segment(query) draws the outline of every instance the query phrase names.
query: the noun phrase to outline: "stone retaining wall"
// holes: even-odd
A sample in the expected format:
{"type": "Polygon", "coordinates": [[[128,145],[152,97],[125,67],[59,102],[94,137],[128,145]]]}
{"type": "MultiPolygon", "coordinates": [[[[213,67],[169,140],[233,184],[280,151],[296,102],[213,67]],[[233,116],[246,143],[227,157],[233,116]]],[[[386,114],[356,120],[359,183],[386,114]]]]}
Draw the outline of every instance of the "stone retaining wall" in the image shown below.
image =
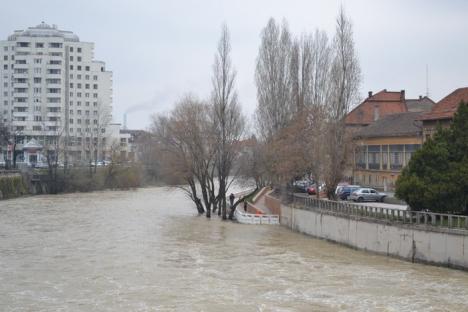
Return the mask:
{"type": "MultiPolygon", "coordinates": [[[[380,254],[399,258],[414,262],[420,262],[439,265],[468,270],[468,231],[438,228],[433,230],[429,227],[406,224],[388,224],[382,222],[334,215],[312,210],[307,210],[284,205],[280,205],[280,223],[284,226],[305,234],[343,244],[350,247],[373,252],[380,254]]],[[[273,210],[278,208],[279,200],[270,197],[265,203],[273,210]]]]}

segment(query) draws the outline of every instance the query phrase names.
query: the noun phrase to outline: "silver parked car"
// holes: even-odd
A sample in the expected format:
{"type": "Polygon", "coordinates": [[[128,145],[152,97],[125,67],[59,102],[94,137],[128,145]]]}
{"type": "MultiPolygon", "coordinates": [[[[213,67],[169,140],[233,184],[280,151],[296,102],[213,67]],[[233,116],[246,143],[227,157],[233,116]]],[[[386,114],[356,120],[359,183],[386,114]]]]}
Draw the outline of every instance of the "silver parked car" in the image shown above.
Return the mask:
{"type": "Polygon", "coordinates": [[[378,201],[383,202],[385,197],[386,197],[386,194],[380,193],[374,189],[370,188],[359,188],[351,193],[348,199],[359,202],[368,201],[378,201]]]}

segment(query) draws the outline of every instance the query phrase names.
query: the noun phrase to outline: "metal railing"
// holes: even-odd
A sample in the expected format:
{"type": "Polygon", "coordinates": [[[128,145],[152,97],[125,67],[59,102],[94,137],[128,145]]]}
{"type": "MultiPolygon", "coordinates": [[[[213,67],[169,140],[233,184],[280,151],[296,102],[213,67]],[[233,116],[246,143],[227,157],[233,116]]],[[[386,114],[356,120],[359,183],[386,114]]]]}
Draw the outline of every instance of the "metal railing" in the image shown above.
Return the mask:
{"type": "Polygon", "coordinates": [[[464,230],[468,231],[468,216],[450,214],[436,213],[421,211],[413,211],[398,209],[361,205],[352,203],[323,200],[298,196],[294,196],[293,204],[295,208],[318,211],[335,215],[348,217],[351,216],[365,218],[369,219],[386,221],[390,223],[398,223],[420,225],[464,230]]]}
{"type": "Polygon", "coordinates": [[[255,214],[243,212],[238,208],[236,208],[235,212],[235,216],[236,220],[240,223],[247,224],[272,224],[274,225],[279,224],[279,215],[255,214]]]}

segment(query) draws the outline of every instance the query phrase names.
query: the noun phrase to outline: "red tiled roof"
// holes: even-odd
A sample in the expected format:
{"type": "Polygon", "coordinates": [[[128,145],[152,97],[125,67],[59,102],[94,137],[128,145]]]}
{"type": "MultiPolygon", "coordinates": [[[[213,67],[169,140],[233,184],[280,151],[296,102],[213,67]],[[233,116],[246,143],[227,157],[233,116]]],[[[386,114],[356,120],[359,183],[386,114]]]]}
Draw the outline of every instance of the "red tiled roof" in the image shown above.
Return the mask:
{"type": "Polygon", "coordinates": [[[389,91],[385,89],[369,97],[363,102],[349,113],[346,118],[346,125],[367,125],[373,123],[375,120],[375,109],[378,113],[378,119],[391,114],[408,112],[405,102],[405,95],[404,91],[399,92],[389,91]]]}
{"type": "Polygon", "coordinates": [[[466,88],[461,88],[457,89],[450,94],[445,97],[437,103],[429,113],[423,115],[418,119],[423,120],[428,120],[449,119],[453,118],[453,116],[458,108],[459,103],[462,101],[468,102],[468,87],[464,87],[466,88]]]}

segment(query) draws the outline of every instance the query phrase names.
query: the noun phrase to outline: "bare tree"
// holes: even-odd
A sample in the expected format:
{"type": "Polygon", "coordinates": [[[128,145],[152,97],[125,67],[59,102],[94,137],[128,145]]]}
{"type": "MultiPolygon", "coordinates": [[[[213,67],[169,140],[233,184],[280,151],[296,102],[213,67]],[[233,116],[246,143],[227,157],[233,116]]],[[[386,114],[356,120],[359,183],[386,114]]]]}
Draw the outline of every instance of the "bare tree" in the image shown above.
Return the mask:
{"type": "Polygon", "coordinates": [[[187,95],[177,103],[175,108],[168,116],[160,115],[153,117],[152,130],[161,147],[160,151],[162,166],[179,183],[178,187],[182,189],[195,204],[200,214],[206,212],[207,217],[211,216],[212,207],[216,205],[215,184],[214,180],[215,170],[215,158],[217,150],[213,125],[210,115],[211,108],[206,104],[201,102],[191,95],[187,95]]]}
{"type": "Polygon", "coordinates": [[[327,151],[328,161],[325,172],[325,179],[327,186],[327,195],[330,199],[335,197],[335,188],[342,178],[344,167],[346,163],[346,146],[345,117],[353,103],[358,100],[358,90],[360,82],[360,68],[354,46],[352,26],[343,9],[341,8],[336,21],[336,32],[333,44],[333,50],[334,56],[331,68],[331,88],[332,92],[327,110],[328,117],[327,146],[327,151]]]}
{"type": "Polygon", "coordinates": [[[272,17],[262,32],[261,39],[261,43],[257,60],[255,75],[257,90],[257,94],[258,106],[256,111],[257,127],[263,139],[267,140],[278,132],[282,128],[287,126],[293,116],[294,108],[291,99],[291,69],[290,69],[292,53],[291,54],[292,43],[291,36],[286,22],[280,27],[272,17]]]}
{"type": "Polygon", "coordinates": [[[217,151],[217,162],[216,160],[219,187],[218,188],[218,195],[220,207],[223,219],[227,219],[226,200],[227,191],[232,181],[229,178],[236,154],[235,143],[239,141],[243,133],[244,127],[244,121],[237,100],[237,94],[235,88],[235,81],[236,73],[232,65],[230,53],[231,53],[230,35],[227,26],[223,25],[218,47],[213,66],[212,89],[213,116],[214,116],[213,122],[216,133],[218,150],[217,151]]]}

